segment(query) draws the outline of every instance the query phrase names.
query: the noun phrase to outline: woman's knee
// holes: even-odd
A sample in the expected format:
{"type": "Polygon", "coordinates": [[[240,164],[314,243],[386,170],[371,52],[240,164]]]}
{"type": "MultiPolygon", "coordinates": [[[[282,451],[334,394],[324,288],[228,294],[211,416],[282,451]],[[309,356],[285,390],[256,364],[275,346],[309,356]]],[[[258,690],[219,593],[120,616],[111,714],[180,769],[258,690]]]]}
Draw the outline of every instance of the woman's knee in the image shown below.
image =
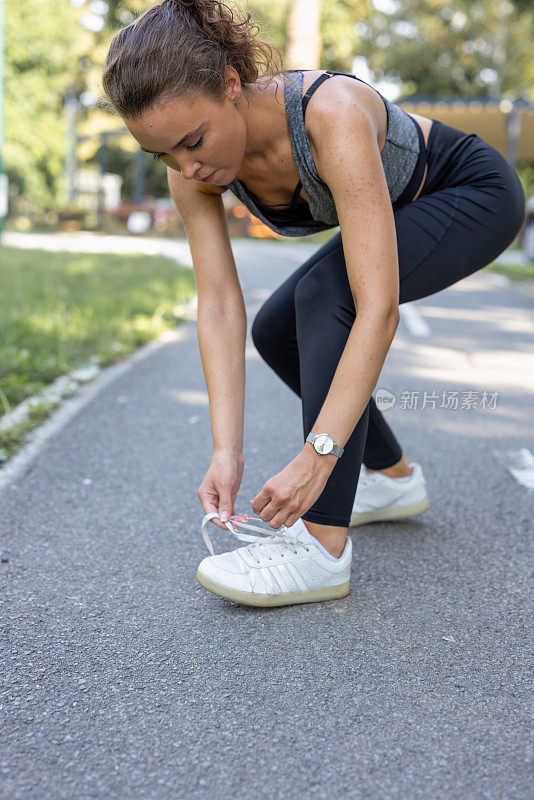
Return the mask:
{"type": "Polygon", "coordinates": [[[271,297],[260,309],[257,313],[251,327],[251,338],[256,348],[260,354],[265,354],[279,347],[280,343],[287,340],[291,335],[291,321],[286,313],[276,307],[270,302],[271,297]]]}
{"type": "Polygon", "coordinates": [[[318,274],[310,272],[300,279],[295,288],[295,294],[294,296],[296,309],[305,308],[315,305],[317,300],[323,294],[327,287],[323,285],[318,274]]]}
{"type": "Polygon", "coordinates": [[[269,341],[270,336],[269,331],[270,326],[269,324],[268,315],[264,312],[262,307],[257,313],[251,327],[251,338],[256,348],[260,353],[264,350],[269,341]]]}

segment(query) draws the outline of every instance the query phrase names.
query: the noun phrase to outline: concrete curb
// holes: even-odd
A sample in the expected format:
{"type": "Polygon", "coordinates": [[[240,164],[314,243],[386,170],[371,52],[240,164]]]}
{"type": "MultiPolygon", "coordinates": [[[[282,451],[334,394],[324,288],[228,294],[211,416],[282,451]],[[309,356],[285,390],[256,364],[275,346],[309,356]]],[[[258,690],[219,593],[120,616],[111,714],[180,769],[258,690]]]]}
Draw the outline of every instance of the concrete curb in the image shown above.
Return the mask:
{"type": "MultiPolygon", "coordinates": [[[[52,397],[58,397],[60,404],[53,412],[51,417],[31,431],[28,441],[0,470],[0,496],[3,490],[26,473],[30,467],[33,460],[41,451],[47,442],[65,427],[72,418],[98,395],[100,391],[122,375],[138,362],[150,356],[158,349],[170,343],[183,340],[189,335],[193,326],[186,321],[176,328],[163,334],[140,348],[120,362],[104,368],[98,368],[90,375],[87,368],[76,369],[69,375],[58,378],[52,385],[44,391],[52,397]],[[63,390],[68,393],[65,399],[63,390]],[[74,377],[78,372],[78,380],[74,377]]],[[[26,400],[12,412],[22,418],[24,411],[19,412],[20,406],[27,406],[26,413],[33,403],[42,402],[41,394],[26,400]]]]}

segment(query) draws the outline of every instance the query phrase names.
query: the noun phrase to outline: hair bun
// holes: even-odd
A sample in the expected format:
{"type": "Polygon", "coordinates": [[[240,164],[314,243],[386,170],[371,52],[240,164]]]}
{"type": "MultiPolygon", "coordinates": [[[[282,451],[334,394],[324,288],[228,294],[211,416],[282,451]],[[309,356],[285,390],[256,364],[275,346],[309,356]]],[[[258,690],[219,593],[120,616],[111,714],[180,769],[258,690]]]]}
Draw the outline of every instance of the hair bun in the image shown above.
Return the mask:
{"type": "Polygon", "coordinates": [[[194,18],[203,29],[207,31],[213,24],[219,23],[223,17],[221,3],[217,0],[165,0],[169,5],[177,7],[184,10],[194,18]],[[218,14],[214,14],[215,6],[218,10],[218,14]]]}
{"type": "Polygon", "coordinates": [[[211,100],[219,102],[226,92],[226,67],[232,67],[238,74],[242,84],[254,84],[260,74],[258,63],[263,63],[266,68],[261,75],[273,76],[281,74],[291,82],[276,62],[282,62],[283,58],[277,47],[255,38],[259,28],[251,18],[251,13],[240,10],[235,0],[229,5],[221,0],[164,0],[158,5],[152,5],[114,36],[105,61],[102,80],[103,88],[121,117],[135,119],[158,103],[174,99],[178,96],[202,95],[211,100]]]}

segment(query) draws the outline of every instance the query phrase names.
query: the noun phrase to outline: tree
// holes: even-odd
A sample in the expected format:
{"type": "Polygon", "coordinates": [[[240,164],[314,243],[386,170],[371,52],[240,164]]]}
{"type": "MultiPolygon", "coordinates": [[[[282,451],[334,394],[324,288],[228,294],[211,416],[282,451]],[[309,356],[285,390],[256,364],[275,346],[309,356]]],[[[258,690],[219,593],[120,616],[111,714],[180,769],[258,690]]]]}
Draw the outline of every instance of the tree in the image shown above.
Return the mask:
{"type": "Polygon", "coordinates": [[[384,77],[397,78],[405,96],[412,94],[427,96],[500,97],[503,93],[524,94],[533,98],[534,62],[532,44],[534,29],[534,15],[531,4],[512,3],[507,0],[478,0],[470,5],[460,0],[397,0],[395,12],[374,11],[356,27],[361,40],[360,48],[378,80],[384,77]]]}
{"type": "MultiPolygon", "coordinates": [[[[534,12],[531,0],[476,0],[471,4],[456,0],[381,0],[226,0],[229,6],[249,10],[260,28],[258,36],[280,47],[287,68],[327,68],[349,72],[357,55],[365,57],[377,83],[382,79],[397,80],[401,95],[498,97],[502,94],[522,94],[534,101],[534,12]]],[[[74,8],[68,0],[6,0],[6,84],[4,165],[10,179],[11,190],[35,206],[58,208],[61,202],[65,140],[63,110],[65,94],[70,90],[77,96],[88,90],[97,98],[102,97],[101,76],[103,64],[113,33],[157,0],[107,0],[103,26],[92,31],[82,27],[83,17],[92,11],[89,1],[78,0],[74,8]]],[[[88,137],[78,147],[79,164],[95,164],[100,132],[123,128],[123,120],[98,108],[82,107],[77,122],[77,132],[88,137]]],[[[123,171],[125,158],[134,158],[139,146],[129,134],[109,147],[107,170],[123,171]]],[[[147,184],[154,193],[167,194],[166,169],[147,156],[147,184]]],[[[131,180],[126,181],[126,197],[131,180]]]]}
{"type": "Polygon", "coordinates": [[[80,11],[71,7],[67,0],[27,0],[23,3],[13,0],[6,0],[6,73],[4,166],[10,180],[11,191],[16,195],[24,194],[32,203],[40,206],[57,207],[61,202],[61,179],[63,170],[64,140],[63,102],[66,90],[81,91],[84,84],[84,68],[92,48],[93,36],[79,25],[80,11]]]}

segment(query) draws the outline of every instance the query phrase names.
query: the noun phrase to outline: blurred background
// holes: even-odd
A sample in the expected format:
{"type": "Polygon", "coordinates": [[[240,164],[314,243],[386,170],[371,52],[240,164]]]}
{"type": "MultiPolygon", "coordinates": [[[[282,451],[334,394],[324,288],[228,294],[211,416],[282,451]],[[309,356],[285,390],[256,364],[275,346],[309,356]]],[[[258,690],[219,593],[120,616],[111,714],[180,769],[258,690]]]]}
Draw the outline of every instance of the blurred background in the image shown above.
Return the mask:
{"type": "MultiPolygon", "coordinates": [[[[1,150],[3,228],[15,231],[74,231],[83,230],[177,236],[185,233],[170,200],[165,167],[141,151],[118,117],[99,109],[101,69],[112,34],[151,4],[137,0],[0,0],[5,38],[3,100],[4,135],[1,150]]],[[[534,192],[534,5],[528,0],[480,0],[472,3],[431,0],[259,0],[237,4],[252,12],[264,38],[282,47],[287,68],[327,68],[352,72],[408,111],[423,114],[469,132],[475,132],[499,150],[518,171],[528,197],[534,192]]],[[[277,237],[227,191],[224,199],[233,236],[277,237]]]]}
{"type": "MultiPolygon", "coordinates": [[[[170,329],[194,311],[196,290],[182,222],[169,196],[165,166],[143,153],[118,116],[102,107],[101,69],[113,34],[153,3],[127,0],[0,0],[0,461],[7,459],[58,401],[102,368],[170,329]]],[[[527,199],[527,216],[520,234],[501,259],[485,269],[507,274],[508,279],[526,281],[534,279],[534,7],[531,0],[341,0],[237,0],[228,4],[250,12],[260,28],[257,36],[282,48],[285,68],[330,69],[352,72],[405,109],[479,135],[503,154],[519,174],[527,199]]],[[[280,237],[253,216],[229,191],[223,197],[232,239],[283,239],[286,246],[306,248],[303,242],[280,237]]],[[[308,247],[328,240],[338,229],[303,237],[308,247]]]]}

